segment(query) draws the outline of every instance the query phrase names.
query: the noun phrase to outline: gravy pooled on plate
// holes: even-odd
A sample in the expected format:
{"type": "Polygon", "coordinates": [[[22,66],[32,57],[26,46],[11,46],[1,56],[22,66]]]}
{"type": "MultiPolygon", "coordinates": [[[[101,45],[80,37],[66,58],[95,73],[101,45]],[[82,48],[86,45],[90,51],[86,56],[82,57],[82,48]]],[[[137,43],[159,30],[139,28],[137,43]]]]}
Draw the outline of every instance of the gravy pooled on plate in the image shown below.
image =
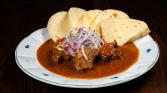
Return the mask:
{"type": "MultiPolygon", "coordinates": [[[[51,56],[50,52],[55,44],[51,39],[50,39],[40,46],[37,52],[37,57],[39,61],[40,64],[48,70],[56,74],[66,77],[72,78],[87,79],[91,79],[102,78],[108,76],[109,76],[120,73],[126,70],[130,67],[135,63],[136,63],[139,55],[139,52],[136,46],[132,43],[128,43],[118,49],[120,50],[122,55],[120,56],[122,57],[117,60],[111,60],[111,62],[95,62],[100,60],[96,59],[98,60],[94,60],[93,68],[91,70],[87,71],[85,71],[81,72],[76,70],[72,62],[71,61],[63,62],[59,63],[61,64],[56,65],[50,64],[53,63],[50,57],[51,56]]],[[[108,59],[107,61],[109,61],[108,59]]]]}

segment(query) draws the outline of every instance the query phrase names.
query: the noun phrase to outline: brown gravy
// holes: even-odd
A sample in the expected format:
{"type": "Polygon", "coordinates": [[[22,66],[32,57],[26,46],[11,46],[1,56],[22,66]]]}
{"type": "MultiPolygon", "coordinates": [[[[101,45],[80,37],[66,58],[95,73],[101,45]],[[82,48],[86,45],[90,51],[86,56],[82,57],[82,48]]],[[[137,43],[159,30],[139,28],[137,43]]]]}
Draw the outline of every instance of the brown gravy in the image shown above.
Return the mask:
{"type": "Polygon", "coordinates": [[[45,42],[45,43],[40,46],[37,52],[37,57],[39,61],[40,64],[45,68],[50,71],[56,74],[67,77],[71,78],[88,79],[102,78],[103,77],[109,76],[120,73],[126,70],[136,62],[138,58],[139,53],[137,48],[133,43],[129,43],[120,48],[121,52],[122,52],[123,56],[121,59],[113,61],[114,62],[110,62],[103,64],[94,64],[94,66],[92,70],[85,72],[80,72],[76,71],[76,70],[73,65],[72,62],[64,62],[63,64],[55,65],[57,66],[52,66],[47,63],[48,59],[47,60],[47,55],[49,51],[50,46],[53,46],[54,42],[51,40],[49,40],[45,42]]]}

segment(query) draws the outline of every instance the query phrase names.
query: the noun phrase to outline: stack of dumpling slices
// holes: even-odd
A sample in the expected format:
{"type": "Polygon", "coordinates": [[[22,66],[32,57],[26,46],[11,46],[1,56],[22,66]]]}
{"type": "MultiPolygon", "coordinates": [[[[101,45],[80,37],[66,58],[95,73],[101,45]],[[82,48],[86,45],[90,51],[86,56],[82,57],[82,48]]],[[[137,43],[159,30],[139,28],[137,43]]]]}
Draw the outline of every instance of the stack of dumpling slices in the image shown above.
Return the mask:
{"type": "Polygon", "coordinates": [[[114,41],[115,39],[119,46],[121,46],[127,43],[128,42],[130,42],[140,38],[150,33],[150,31],[146,23],[142,21],[130,18],[129,17],[127,14],[121,11],[112,9],[108,9],[103,11],[98,9],[86,11],[86,10],[79,8],[73,7],[71,8],[70,8],[68,12],[64,11],[59,12],[55,14],[49,19],[47,27],[49,34],[52,39],[52,40],[56,42],[59,39],[65,38],[69,36],[71,34],[75,34],[75,32],[73,32],[75,28],[79,28],[84,27],[94,31],[98,33],[105,41],[109,43],[114,41]]]}

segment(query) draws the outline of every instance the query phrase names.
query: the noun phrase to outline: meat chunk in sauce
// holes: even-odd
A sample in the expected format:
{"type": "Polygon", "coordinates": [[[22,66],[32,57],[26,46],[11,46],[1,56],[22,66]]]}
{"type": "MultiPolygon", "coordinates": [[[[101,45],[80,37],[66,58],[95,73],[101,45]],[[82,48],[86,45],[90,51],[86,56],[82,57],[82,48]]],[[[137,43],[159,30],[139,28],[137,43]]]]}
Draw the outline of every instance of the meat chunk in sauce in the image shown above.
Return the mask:
{"type": "Polygon", "coordinates": [[[50,59],[49,64],[55,65],[59,64],[63,62],[71,59],[71,56],[67,54],[65,54],[63,50],[58,49],[57,46],[63,42],[63,38],[62,40],[58,40],[54,45],[50,46],[50,51],[48,55],[49,59],[50,59]]]}
{"type": "Polygon", "coordinates": [[[85,58],[83,53],[82,50],[79,50],[76,54],[76,55],[73,59],[73,63],[75,68],[76,68],[77,71],[83,71],[91,69],[93,66],[93,62],[95,58],[98,54],[98,50],[88,48],[84,48],[85,54],[87,58],[85,58]]]}
{"type": "Polygon", "coordinates": [[[121,53],[117,44],[115,40],[113,43],[107,43],[102,46],[99,50],[99,54],[101,59],[104,60],[108,60],[109,59],[113,60],[116,59],[116,58],[121,56],[121,53]]]}
{"type": "Polygon", "coordinates": [[[52,56],[51,54],[53,64],[59,64],[70,59],[71,57],[71,56],[64,53],[64,51],[61,51],[56,48],[55,47],[52,51],[52,56]]]}

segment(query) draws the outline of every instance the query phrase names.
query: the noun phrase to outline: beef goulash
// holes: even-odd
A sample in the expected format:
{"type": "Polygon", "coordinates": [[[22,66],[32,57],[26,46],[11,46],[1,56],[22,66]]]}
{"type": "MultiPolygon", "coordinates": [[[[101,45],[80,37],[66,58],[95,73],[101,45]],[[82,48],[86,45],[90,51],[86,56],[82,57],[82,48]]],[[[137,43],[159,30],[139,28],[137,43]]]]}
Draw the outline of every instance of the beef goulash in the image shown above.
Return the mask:
{"type": "Polygon", "coordinates": [[[96,9],[87,11],[83,9],[71,7],[68,12],[64,11],[59,12],[55,14],[49,19],[47,27],[51,39],[47,41],[38,49],[37,54],[38,59],[40,63],[47,69],[57,74],[68,77],[74,78],[91,79],[95,78],[99,78],[116,74],[126,70],[137,61],[139,53],[137,48],[133,42],[133,41],[143,37],[150,33],[150,31],[146,23],[142,21],[135,19],[130,18],[127,14],[121,11],[112,9],[108,9],[103,11],[96,9]]]}

